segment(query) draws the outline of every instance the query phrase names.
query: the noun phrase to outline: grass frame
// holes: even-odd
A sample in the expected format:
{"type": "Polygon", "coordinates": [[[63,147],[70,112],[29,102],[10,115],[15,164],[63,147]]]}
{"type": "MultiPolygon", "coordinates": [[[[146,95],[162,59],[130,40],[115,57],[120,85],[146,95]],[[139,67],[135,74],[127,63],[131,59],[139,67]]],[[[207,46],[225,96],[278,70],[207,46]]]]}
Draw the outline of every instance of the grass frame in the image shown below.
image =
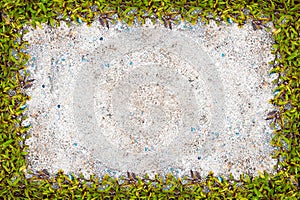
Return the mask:
{"type": "Polygon", "coordinates": [[[137,0],[127,1],[117,0],[113,1],[105,0],[70,0],[66,1],[58,0],[22,0],[16,1],[2,0],[0,4],[0,97],[1,101],[0,109],[0,196],[4,199],[128,199],[244,199],[300,199],[300,193],[300,132],[300,54],[299,49],[300,5],[291,0],[257,1],[239,0],[235,1],[223,0],[216,1],[162,0],[137,0]],[[130,173],[120,181],[105,175],[101,180],[93,175],[87,180],[82,177],[69,176],[60,171],[52,179],[47,173],[42,171],[28,179],[25,178],[27,166],[25,158],[28,147],[23,144],[28,136],[29,127],[22,126],[22,122],[27,117],[23,114],[26,101],[31,98],[23,91],[32,85],[31,80],[27,80],[28,74],[22,75],[19,70],[25,70],[24,66],[30,57],[22,51],[29,43],[21,39],[26,32],[24,25],[30,24],[35,27],[45,23],[57,28],[62,20],[69,23],[73,21],[78,23],[82,21],[90,24],[95,17],[100,20],[101,24],[109,28],[109,24],[120,20],[131,25],[136,19],[143,24],[146,18],[153,20],[158,19],[168,28],[172,28],[172,24],[184,20],[196,24],[199,18],[204,21],[214,20],[218,23],[230,19],[242,26],[247,21],[252,20],[253,26],[257,28],[265,28],[265,24],[271,20],[274,24],[272,32],[275,43],[271,49],[276,58],[270,63],[273,67],[270,73],[278,73],[278,79],[274,82],[278,85],[274,88],[276,95],[270,102],[277,108],[271,117],[274,125],[279,126],[274,131],[275,136],[271,139],[271,145],[277,148],[272,156],[279,161],[275,167],[277,172],[274,176],[265,172],[256,177],[251,177],[246,174],[241,175],[239,181],[233,178],[215,177],[212,172],[203,180],[196,172],[191,171],[191,176],[186,178],[187,183],[170,175],[163,177],[157,175],[153,181],[146,176],[141,178],[130,173]]]}

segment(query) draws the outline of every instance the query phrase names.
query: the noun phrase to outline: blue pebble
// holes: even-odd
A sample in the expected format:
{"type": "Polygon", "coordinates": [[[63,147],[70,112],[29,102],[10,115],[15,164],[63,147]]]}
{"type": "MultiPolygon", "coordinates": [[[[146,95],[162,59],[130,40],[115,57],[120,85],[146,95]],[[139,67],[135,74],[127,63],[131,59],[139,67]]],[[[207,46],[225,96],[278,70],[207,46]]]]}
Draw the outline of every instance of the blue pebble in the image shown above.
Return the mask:
{"type": "Polygon", "coordinates": [[[82,62],[87,62],[87,61],[86,57],[85,59],[83,55],[82,58],[82,62]]]}
{"type": "Polygon", "coordinates": [[[108,62],[107,64],[106,62],[105,67],[109,68],[110,66],[108,62]]]}
{"type": "Polygon", "coordinates": [[[234,133],[237,135],[239,135],[239,132],[234,133]]]}
{"type": "Polygon", "coordinates": [[[197,130],[193,127],[191,127],[191,131],[193,132],[197,130]]]}
{"type": "Polygon", "coordinates": [[[277,90],[274,92],[274,96],[276,96],[279,92],[279,90],[277,90]]]}
{"type": "Polygon", "coordinates": [[[229,18],[228,19],[227,21],[231,24],[233,23],[233,20],[229,18]]]}
{"type": "Polygon", "coordinates": [[[147,151],[149,150],[148,147],[145,147],[144,150],[147,151]]]}
{"type": "Polygon", "coordinates": [[[199,157],[196,159],[200,160],[201,158],[201,156],[197,156],[199,157]]]}
{"type": "Polygon", "coordinates": [[[43,83],[42,88],[45,88],[45,85],[43,83]]]}
{"type": "Polygon", "coordinates": [[[103,37],[98,38],[101,40],[99,41],[103,41],[103,37]]]}
{"type": "Polygon", "coordinates": [[[220,182],[224,181],[223,180],[222,177],[217,177],[220,182]]]}
{"type": "Polygon", "coordinates": [[[73,146],[77,146],[78,144],[77,143],[73,143],[73,146]]]}
{"type": "Polygon", "coordinates": [[[225,54],[223,53],[220,55],[223,57],[225,57],[225,54]]]}
{"type": "Polygon", "coordinates": [[[274,72],[272,72],[268,75],[270,76],[276,73],[274,72]]]}
{"type": "Polygon", "coordinates": [[[74,178],[71,174],[70,174],[68,175],[69,179],[71,179],[73,182],[74,178]]]}
{"type": "Polygon", "coordinates": [[[60,106],[62,105],[57,105],[58,108],[62,107],[60,106]]]}
{"type": "Polygon", "coordinates": [[[129,64],[132,65],[133,65],[133,62],[131,60],[129,64]]]}
{"type": "Polygon", "coordinates": [[[77,20],[80,25],[82,22],[82,21],[79,17],[77,20]]]}
{"type": "Polygon", "coordinates": [[[23,105],[22,105],[20,109],[23,110],[28,106],[25,104],[23,105]]]}

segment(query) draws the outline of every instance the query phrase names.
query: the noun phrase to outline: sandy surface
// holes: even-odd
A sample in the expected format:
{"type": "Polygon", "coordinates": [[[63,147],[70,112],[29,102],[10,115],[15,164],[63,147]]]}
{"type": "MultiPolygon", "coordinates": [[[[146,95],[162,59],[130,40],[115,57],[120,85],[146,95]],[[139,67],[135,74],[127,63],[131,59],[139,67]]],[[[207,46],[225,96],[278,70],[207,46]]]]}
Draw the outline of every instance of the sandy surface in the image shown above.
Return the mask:
{"type": "Polygon", "coordinates": [[[83,24],[78,26],[72,25],[69,29],[63,22],[61,27],[54,29],[44,26],[43,30],[31,30],[25,37],[31,44],[26,51],[32,56],[27,65],[32,77],[35,81],[33,87],[27,90],[32,99],[27,102],[29,119],[23,125],[31,124],[31,138],[26,141],[30,148],[28,158],[30,169],[35,170],[47,169],[51,174],[62,168],[67,173],[82,173],[87,177],[92,173],[99,175],[108,174],[118,176],[127,171],[132,171],[141,174],[172,173],[177,176],[188,174],[191,169],[199,171],[202,176],[211,171],[218,175],[233,173],[237,178],[241,172],[257,174],[257,170],[271,172],[275,162],[270,156],[272,149],[268,143],[273,133],[264,117],[274,108],[267,102],[273,97],[271,81],[275,78],[267,74],[271,67],[267,63],[273,59],[270,50],[272,42],[270,34],[260,30],[254,31],[251,25],[247,24],[240,30],[235,24],[218,26],[213,23],[206,25],[189,26],[184,24],[174,26],[172,30],[165,29],[162,25],[148,23],[144,26],[129,27],[119,24],[112,26],[109,30],[96,23],[89,27],[83,24]]]}

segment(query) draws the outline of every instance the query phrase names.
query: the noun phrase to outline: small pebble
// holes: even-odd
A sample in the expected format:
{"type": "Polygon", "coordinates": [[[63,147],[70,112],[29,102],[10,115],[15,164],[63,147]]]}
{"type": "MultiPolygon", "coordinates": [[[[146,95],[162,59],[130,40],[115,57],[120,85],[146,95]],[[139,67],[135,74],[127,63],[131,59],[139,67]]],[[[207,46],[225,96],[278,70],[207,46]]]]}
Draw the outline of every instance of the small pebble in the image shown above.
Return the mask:
{"type": "Polygon", "coordinates": [[[23,127],[28,128],[32,125],[30,124],[26,125],[23,127]]]}
{"type": "Polygon", "coordinates": [[[220,182],[222,182],[223,181],[222,177],[218,177],[220,176],[217,177],[220,182]]]}
{"type": "Polygon", "coordinates": [[[23,110],[28,107],[27,106],[25,103],[24,105],[22,105],[20,109],[23,110]]]}
{"type": "Polygon", "coordinates": [[[74,179],[73,175],[71,174],[68,175],[68,176],[71,181],[75,180],[74,179]]]}
{"type": "Polygon", "coordinates": [[[274,96],[276,96],[279,92],[279,90],[277,90],[274,92],[274,96]]]}
{"type": "Polygon", "coordinates": [[[233,20],[230,18],[229,17],[227,21],[231,24],[233,24],[233,20]]]}

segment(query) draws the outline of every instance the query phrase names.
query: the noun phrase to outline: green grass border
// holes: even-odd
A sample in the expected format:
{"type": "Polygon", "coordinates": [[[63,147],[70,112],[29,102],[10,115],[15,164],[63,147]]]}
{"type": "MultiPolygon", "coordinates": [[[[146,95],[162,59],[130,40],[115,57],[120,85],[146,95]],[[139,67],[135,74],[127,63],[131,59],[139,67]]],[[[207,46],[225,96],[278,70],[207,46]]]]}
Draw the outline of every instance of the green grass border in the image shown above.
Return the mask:
{"type": "Polygon", "coordinates": [[[130,1],[112,0],[41,0],[1,0],[0,5],[0,100],[0,198],[5,199],[300,199],[300,136],[300,54],[299,50],[300,4],[293,0],[253,1],[239,0],[235,1],[223,0],[215,1],[207,0],[199,1],[177,0],[134,0],[130,1]],[[108,26],[112,22],[120,20],[130,25],[135,19],[143,23],[146,18],[154,20],[158,18],[168,28],[172,28],[172,24],[181,20],[185,20],[194,24],[200,19],[207,22],[214,19],[217,23],[230,19],[242,26],[247,21],[252,20],[253,25],[257,28],[264,28],[265,23],[272,21],[275,28],[271,30],[275,43],[271,49],[276,58],[270,63],[273,67],[270,73],[277,73],[279,78],[274,81],[276,96],[270,101],[277,109],[270,118],[280,127],[274,130],[274,136],[270,144],[276,148],[272,157],[278,160],[278,164],[273,167],[278,171],[274,176],[265,172],[256,177],[252,177],[246,174],[241,175],[239,180],[234,180],[231,174],[229,178],[221,177],[216,177],[210,172],[206,178],[201,179],[197,172],[191,172],[191,176],[185,178],[187,182],[169,175],[162,177],[157,175],[153,181],[147,176],[140,178],[131,173],[119,180],[104,176],[101,180],[93,175],[87,181],[82,175],[78,177],[65,175],[61,170],[52,178],[45,172],[39,172],[26,180],[25,175],[27,165],[25,157],[28,147],[24,145],[24,140],[29,137],[28,133],[29,127],[24,127],[20,124],[27,117],[23,114],[26,101],[30,99],[23,91],[33,83],[20,74],[29,58],[23,51],[28,43],[21,38],[26,32],[23,25],[41,26],[43,22],[55,27],[59,26],[60,21],[86,22],[90,25],[93,19],[99,20],[103,26],[108,26]],[[118,15],[118,19],[110,18],[114,15],[118,15]],[[251,12],[245,15],[245,9],[251,12]]]}

